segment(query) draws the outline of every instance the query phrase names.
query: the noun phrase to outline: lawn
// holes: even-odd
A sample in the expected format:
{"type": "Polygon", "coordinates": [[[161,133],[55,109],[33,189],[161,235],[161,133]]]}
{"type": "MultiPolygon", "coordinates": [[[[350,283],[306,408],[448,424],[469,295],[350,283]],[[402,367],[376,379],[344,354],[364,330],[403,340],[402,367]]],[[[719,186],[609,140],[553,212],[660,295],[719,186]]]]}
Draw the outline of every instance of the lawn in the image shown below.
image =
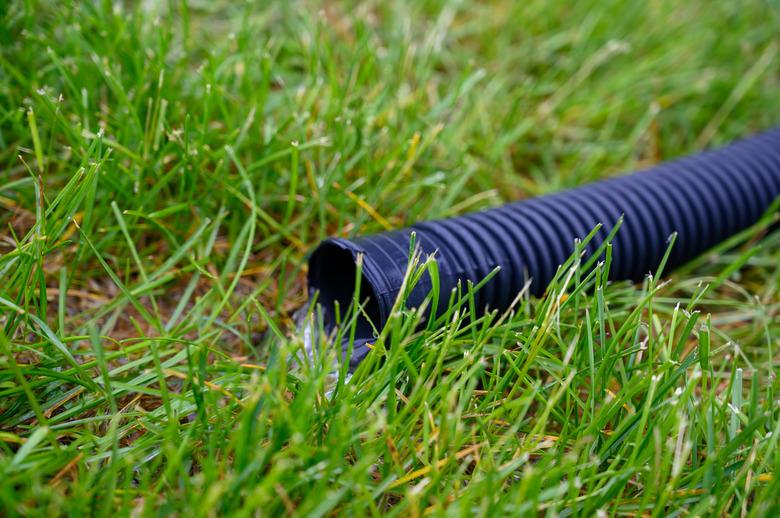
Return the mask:
{"type": "Polygon", "coordinates": [[[780,115],[780,5],[769,1],[403,1],[12,1],[0,4],[0,515],[266,516],[379,515],[770,515],[780,513],[780,232],[769,233],[767,220],[681,269],[641,283],[584,281],[579,269],[557,278],[541,299],[523,295],[511,312],[477,317],[461,309],[439,325],[419,325],[417,313],[396,312],[376,348],[350,379],[332,367],[339,347],[317,333],[314,346],[324,352],[306,360],[299,315],[306,309],[306,257],[325,236],[371,233],[565,189],[721,144],[774,126],[780,115]]]}

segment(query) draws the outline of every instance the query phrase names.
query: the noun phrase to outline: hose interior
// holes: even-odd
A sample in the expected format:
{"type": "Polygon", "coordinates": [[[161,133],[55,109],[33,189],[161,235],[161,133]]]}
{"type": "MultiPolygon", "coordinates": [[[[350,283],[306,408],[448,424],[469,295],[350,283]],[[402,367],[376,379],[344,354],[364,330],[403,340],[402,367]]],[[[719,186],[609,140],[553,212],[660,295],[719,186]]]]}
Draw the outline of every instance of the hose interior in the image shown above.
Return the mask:
{"type": "MultiPolygon", "coordinates": [[[[319,292],[318,302],[322,306],[326,329],[330,331],[336,324],[336,306],[338,306],[339,316],[342,322],[353,300],[357,275],[356,253],[332,241],[325,241],[317,248],[310,258],[308,279],[310,292],[319,292]]],[[[363,271],[361,275],[359,299],[363,305],[356,324],[356,336],[367,337],[373,336],[373,325],[380,329],[382,324],[378,298],[373,285],[363,271]]]]}

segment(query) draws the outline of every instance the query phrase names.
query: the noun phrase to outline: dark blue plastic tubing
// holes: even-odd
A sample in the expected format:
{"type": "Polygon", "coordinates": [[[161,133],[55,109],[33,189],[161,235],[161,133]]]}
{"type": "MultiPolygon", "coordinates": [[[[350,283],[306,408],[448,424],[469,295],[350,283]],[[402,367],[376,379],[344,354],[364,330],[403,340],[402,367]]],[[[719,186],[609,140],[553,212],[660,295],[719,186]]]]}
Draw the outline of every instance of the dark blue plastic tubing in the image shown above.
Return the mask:
{"type": "MultiPolygon", "coordinates": [[[[505,310],[528,280],[533,295],[542,295],[558,268],[574,250],[574,238],[584,238],[600,222],[603,226],[586,249],[591,255],[603,241],[622,214],[625,219],[613,242],[611,279],[639,280],[658,266],[668,246],[668,239],[674,231],[679,235],[667,268],[673,268],[694,258],[725,239],[755,223],[780,194],[780,127],[717,150],[670,162],[626,176],[605,180],[564,192],[509,204],[498,208],[439,221],[422,222],[406,229],[351,239],[327,239],[321,243],[310,257],[308,279],[310,294],[317,292],[327,326],[332,326],[336,301],[344,312],[353,298],[357,256],[363,253],[363,275],[360,298],[368,301],[365,310],[374,327],[381,330],[397,297],[408,263],[409,240],[412,230],[423,254],[436,253],[440,274],[440,311],[444,310],[453,289],[469,280],[476,285],[498,265],[501,269],[476,295],[477,308],[505,310]]],[[[369,320],[360,318],[350,363],[353,368],[364,358],[374,337],[369,320]]],[[[421,304],[432,288],[426,275],[413,290],[406,304],[411,307],[421,304]]]]}

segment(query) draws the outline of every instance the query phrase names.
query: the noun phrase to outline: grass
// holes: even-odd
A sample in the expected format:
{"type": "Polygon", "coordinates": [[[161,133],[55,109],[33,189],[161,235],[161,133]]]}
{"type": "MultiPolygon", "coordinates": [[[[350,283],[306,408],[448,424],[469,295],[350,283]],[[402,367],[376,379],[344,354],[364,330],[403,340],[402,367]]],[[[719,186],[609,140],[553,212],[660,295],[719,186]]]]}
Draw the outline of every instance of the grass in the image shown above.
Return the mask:
{"type": "MultiPolygon", "coordinates": [[[[305,257],[322,237],[378,231],[554,191],[712,146],[774,125],[780,112],[780,10],[774,2],[488,2],[400,1],[337,2],[45,2],[22,0],[0,8],[0,515],[418,515],[769,515],[778,513],[780,446],[777,381],[780,340],[780,234],[766,234],[767,221],[677,272],[636,285],[605,282],[606,263],[589,275],[572,260],[540,300],[522,295],[511,313],[468,320],[468,304],[452,308],[446,319],[415,330],[416,312],[397,311],[372,354],[349,381],[331,379],[332,346],[318,360],[295,366],[304,344],[292,315],[305,301],[305,257]]],[[[424,257],[417,269],[435,269],[424,257]]]]}

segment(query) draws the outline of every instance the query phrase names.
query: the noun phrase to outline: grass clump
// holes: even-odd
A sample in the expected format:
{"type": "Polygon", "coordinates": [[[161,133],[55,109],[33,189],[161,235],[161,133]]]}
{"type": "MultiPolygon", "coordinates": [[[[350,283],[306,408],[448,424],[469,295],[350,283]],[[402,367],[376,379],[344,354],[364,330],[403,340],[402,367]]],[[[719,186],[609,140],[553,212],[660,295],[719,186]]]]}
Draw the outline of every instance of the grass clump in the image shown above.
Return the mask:
{"type": "MultiPolygon", "coordinates": [[[[0,514],[361,515],[393,514],[770,515],[777,512],[780,466],[777,365],[780,330],[780,238],[766,220],[733,243],[664,278],[636,285],[605,282],[608,263],[588,273],[572,259],[540,300],[522,294],[510,314],[474,317],[466,300],[437,323],[420,328],[416,311],[396,311],[373,352],[349,380],[332,378],[333,347],[313,362],[294,364],[304,345],[292,315],[304,302],[305,256],[325,235],[371,232],[550,192],[690,152],[772,126],[780,109],[779,10],[762,2],[635,3],[459,2],[49,2],[25,0],[0,8],[0,514]]],[[[436,269],[422,257],[418,268],[436,269]]]]}

